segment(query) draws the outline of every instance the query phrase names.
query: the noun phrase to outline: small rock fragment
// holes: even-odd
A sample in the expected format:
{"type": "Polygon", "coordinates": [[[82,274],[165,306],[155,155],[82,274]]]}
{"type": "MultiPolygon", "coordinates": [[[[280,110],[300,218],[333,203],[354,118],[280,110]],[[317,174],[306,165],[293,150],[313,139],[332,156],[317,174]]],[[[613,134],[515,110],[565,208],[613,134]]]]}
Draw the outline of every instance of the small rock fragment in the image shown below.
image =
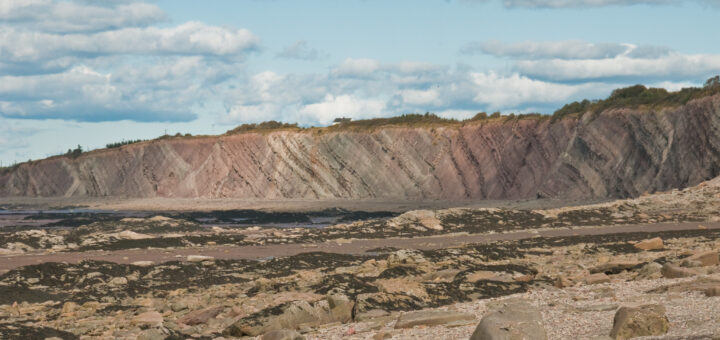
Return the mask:
{"type": "Polygon", "coordinates": [[[664,249],[664,245],[663,240],[659,237],[641,241],[635,244],[635,248],[643,250],[659,250],[664,249]]]}
{"type": "Polygon", "coordinates": [[[214,261],[214,257],[210,256],[198,255],[188,255],[187,257],[187,261],[190,262],[197,262],[210,261],[214,261]]]}

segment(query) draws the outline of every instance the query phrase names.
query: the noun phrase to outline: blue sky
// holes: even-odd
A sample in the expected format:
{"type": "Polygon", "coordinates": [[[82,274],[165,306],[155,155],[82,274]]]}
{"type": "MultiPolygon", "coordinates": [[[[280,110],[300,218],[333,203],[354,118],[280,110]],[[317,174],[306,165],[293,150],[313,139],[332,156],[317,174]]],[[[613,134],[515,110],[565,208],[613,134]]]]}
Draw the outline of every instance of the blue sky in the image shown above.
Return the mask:
{"type": "Polygon", "coordinates": [[[430,111],[446,117],[465,118],[479,111],[526,112],[550,113],[571,100],[606,97],[612,89],[638,83],[672,89],[701,85],[704,80],[720,72],[720,47],[716,32],[720,32],[720,0],[334,0],[231,0],[215,1],[175,0],[140,1],[122,0],[3,0],[0,4],[0,160],[3,165],[58,154],[78,144],[89,150],[123,139],[149,139],[167,133],[220,134],[242,123],[276,120],[318,126],[340,116],[366,118],[430,111]]]}

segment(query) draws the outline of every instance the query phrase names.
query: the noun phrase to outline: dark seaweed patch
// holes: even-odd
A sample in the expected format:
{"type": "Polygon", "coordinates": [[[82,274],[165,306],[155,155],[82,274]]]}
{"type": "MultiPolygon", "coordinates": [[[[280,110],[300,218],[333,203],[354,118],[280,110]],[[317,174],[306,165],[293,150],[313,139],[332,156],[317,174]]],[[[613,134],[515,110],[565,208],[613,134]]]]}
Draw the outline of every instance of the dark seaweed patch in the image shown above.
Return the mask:
{"type": "Polygon", "coordinates": [[[10,340],[43,340],[47,338],[56,337],[66,340],[71,340],[78,339],[78,337],[71,333],[47,327],[36,327],[15,323],[0,323],[0,338],[10,340]]]}

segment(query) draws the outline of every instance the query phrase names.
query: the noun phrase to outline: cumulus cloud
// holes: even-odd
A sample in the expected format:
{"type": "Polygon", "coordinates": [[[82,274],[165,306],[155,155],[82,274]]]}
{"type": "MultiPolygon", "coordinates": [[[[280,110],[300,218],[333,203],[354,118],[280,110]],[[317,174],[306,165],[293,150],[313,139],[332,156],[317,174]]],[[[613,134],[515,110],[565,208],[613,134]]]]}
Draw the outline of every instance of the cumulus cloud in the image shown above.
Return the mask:
{"type": "Polygon", "coordinates": [[[152,121],[188,121],[196,118],[196,110],[210,100],[220,100],[217,94],[219,88],[233,75],[242,73],[244,56],[258,47],[259,39],[247,29],[213,26],[198,22],[189,22],[161,27],[154,25],[165,18],[165,14],[155,5],[143,2],[116,0],[85,0],[67,1],[45,0],[7,0],[0,2],[0,116],[13,118],[36,119],[60,119],[82,121],[113,121],[117,120],[152,121]]]}
{"type": "Polygon", "coordinates": [[[531,78],[558,82],[600,80],[657,79],[662,78],[675,81],[701,78],[713,73],[720,71],[720,55],[702,54],[690,55],[678,53],[667,47],[648,45],[637,45],[629,43],[594,43],[577,40],[547,41],[542,42],[528,41],[509,43],[497,41],[476,42],[466,45],[460,53],[471,54],[482,53],[498,57],[513,59],[512,69],[518,73],[531,78]]]}
{"type": "Polygon", "coordinates": [[[187,121],[195,119],[194,107],[203,103],[204,99],[212,97],[213,85],[228,72],[233,72],[232,65],[214,64],[201,57],[177,57],[164,60],[160,63],[143,65],[127,64],[116,65],[112,72],[98,70],[85,66],[77,66],[60,73],[25,76],[0,76],[0,115],[11,118],[38,119],[62,118],[67,120],[88,121],[114,121],[119,120],[150,121],[187,121]]]}
{"type": "Polygon", "coordinates": [[[166,19],[165,14],[158,6],[142,2],[136,2],[128,3],[116,1],[87,1],[83,2],[40,0],[3,0],[0,4],[0,20],[10,22],[16,27],[20,26],[37,30],[60,33],[97,31],[127,27],[143,27],[166,19]]]}
{"type": "Polygon", "coordinates": [[[69,56],[82,57],[104,55],[131,54],[154,55],[234,55],[242,53],[257,46],[258,38],[246,29],[232,29],[210,26],[197,22],[189,22],[178,26],[167,28],[126,28],[90,34],[58,34],[17,30],[11,27],[0,27],[0,58],[7,61],[19,62],[39,61],[69,56]]]}
{"type": "Polygon", "coordinates": [[[462,67],[451,68],[424,63],[407,62],[395,63],[385,63],[372,59],[350,59],[341,63],[326,74],[280,74],[273,72],[261,72],[251,77],[247,83],[236,88],[226,101],[227,111],[221,118],[224,123],[258,122],[271,119],[315,125],[329,124],[336,117],[368,118],[394,115],[413,112],[439,112],[446,116],[466,117],[470,112],[497,110],[522,112],[539,109],[545,112],[552,111],[569,100],[581,99],[589,95],[594,98],[606,95],[617,84],[566,84],[537,80],[517,73],[503,74],[488,71],[482,72],[462,67]]]}
{"type": "Polygon", "coordinates": [[[326,54],[317,49],[310,47],[306,41],[300,40],[282,50],[277,56],[282,58],[304,60],[315,60],[321,58],[326,54]]]}

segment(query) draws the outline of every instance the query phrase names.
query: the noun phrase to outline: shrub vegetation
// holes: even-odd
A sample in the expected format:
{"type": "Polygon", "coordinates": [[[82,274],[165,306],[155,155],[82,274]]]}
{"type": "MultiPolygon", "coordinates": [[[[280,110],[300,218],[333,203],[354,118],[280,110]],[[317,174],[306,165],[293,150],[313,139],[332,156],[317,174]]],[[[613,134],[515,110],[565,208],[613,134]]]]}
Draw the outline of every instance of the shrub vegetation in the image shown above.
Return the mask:
{"type": "Polygon", "coordinates": [[[122,146],[137,143],[145,141],[141,139],[136,139],[138,140],[123,140],[119,142],[112,143],[106,144],[106,148],[110,149],[111,148],[118,148],[122,146]]]}
{"type": "Polygon", "coordinates": [[[702,88],[684,88],[679,91],[671,92],[661,88],[648,88],[642,85],[636,85],[629,87],[614,90],[607,99],[590,101],[586,100],[570,103],[555,111],[553,115],[553,119],[557,119],[572,115],[581,116],[587,112],[598,113],[608,109],[621,108],[636,108],[642,106],[657,108],[672,106],[683,105],[692,100],[720,93],[720,76],[716,76],[707,80],[702,88]]]}

